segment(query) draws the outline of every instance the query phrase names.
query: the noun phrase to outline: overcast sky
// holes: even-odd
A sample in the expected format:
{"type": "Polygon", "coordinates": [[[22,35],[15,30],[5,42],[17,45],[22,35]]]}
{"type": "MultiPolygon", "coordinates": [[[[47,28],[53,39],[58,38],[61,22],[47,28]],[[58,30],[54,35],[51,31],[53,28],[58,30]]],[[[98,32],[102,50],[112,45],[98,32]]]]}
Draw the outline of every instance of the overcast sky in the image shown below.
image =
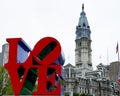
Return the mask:
{"type": "Polygon", "coordinates": [[[83,2],[85,6],[85,10],[90,27],[91,31],[92,47],[92,59],[94,70],[96,65],[97,65],[101,62],[106,65],[106,64],[117,60],[116,48],[117,42],[118,40],[120,43],[120,0],[0,0],[0,50],[1,52],[2,45],[6,42],[6,38],[20,37],[23,38],[30,47],[33,48],[37,41],[44,37],[49,36],[51,36],[55,38],[60,42],[65,55],[66,60],[65,64],[70,63],[74,65],[75,65],[75,33],[78,22],[82,8],[81,9],[82,5],[83,2]]]}

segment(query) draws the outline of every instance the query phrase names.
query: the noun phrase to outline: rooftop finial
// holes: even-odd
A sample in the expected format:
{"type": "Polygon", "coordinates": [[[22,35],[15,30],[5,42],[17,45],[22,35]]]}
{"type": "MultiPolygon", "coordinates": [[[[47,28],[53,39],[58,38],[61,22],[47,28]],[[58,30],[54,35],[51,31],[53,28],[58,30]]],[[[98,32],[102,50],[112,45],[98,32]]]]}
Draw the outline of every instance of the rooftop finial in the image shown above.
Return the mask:
{"type": "Polygon", "coordinates": [[[82,11],[84,11],[84,4],[82,4],[82,11]]]}

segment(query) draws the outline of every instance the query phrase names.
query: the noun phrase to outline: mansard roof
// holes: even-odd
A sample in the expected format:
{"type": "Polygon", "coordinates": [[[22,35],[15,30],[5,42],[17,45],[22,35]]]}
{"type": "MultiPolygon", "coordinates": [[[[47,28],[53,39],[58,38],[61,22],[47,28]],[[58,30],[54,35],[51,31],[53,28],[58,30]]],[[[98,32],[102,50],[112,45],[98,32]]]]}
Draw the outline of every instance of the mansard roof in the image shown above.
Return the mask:
{"type": "Polygon", "coordinates": [[[80,15],[78,26],[81,27],[89,28],[88,20],[87,19],[86,14],[84,10],[84,4],[82,4],[82,11],[80,15]]]}
{"type": "Polygon", "coordinates": [[[101,62],[97,67],[105,67],[101,62]]]}

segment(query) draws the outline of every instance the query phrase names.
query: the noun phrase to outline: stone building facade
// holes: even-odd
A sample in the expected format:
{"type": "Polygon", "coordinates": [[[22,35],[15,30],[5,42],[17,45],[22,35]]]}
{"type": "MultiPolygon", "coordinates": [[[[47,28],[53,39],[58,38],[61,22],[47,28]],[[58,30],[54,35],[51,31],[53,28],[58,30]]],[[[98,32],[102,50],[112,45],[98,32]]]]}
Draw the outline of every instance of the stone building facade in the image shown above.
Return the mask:
{"type": "Polygon", "coordinates": [[[110,72],[109,76],[110,74],[110,79],[113,80],[115,80],[117,83],[118,77],[118,73],[120,69],[120,62],[113,62],[111,63],[109,69],[110,67],[110,72]]]}
{"type": "MultiPolygon", "coordinates": [[[[118,86],[115,82],[119,81],[118,80],[118,74],[120,70],[120,62],[117,61],[115,62],[110,63],[109,69],[110,67],[109,74],[110,80],[113,81],[112,86],[113,86],[113,90],[114,90],[114,86],[117,86],[119,89],[119,93],[120,91],[120,85],[118,83],[118,86]]],[[[113,92],[116,93],[116,91],[113,92]]]]}
{"type": "Polygon", "coordinates": [[[0,65],[1,67],[3,63],[2,62],[2,53],[0,53],[0,65]]]}
{"type": "Polygon", "coordinates": [[[75,44],[76,42],[75,55],[75,64],[77,68],[78,74],[78,75],[83,76],[85,76],[85,73],[88,72],[92,71],[93,70],[92,66],[91,55],[91,50],[92,52],[91,47],[91,38],[90,36],[91,32],[90,27],[87,20],[86,13],[84,11],[84,4],[82,7],[82,12],[81,12],[78,24],[76,28],[76,37],[75,44]]]}
{"type": "MultiPolygon", "coordinates": [[[[69,63],[69,65],[68,63],[65,67],[64,65],[65,75],[65,82],[66,80],[65,92],[69,92],[69,93],[73,92],[81,94],[83,93],[88,94],[90,94],[94,96],[112,96],[112,94],[115,94],[115,93],[113,93],[112,84],[111,80],[109,79],[108,72],[109,71],[106,66],[105,66],[101,63],[97,66],[97,70],[89,72],[86,72],[86,76],[82,77],[83,76],[79,76],[75,73],[77,73],[76,66],[73,66],[73,65],[69,63]]],[[[114,91],[116,90],[116,95],[117,94],[119,94],[118,88],[117,86],[113,86],[116,88],[114,91]]]]}
{"type": "Polygon", "coordinates": [[[116,85],[118,85],[117,82],[113,82],[109,77],[109,66],[105,66],[104,64],[100,63],[99,65],[98,63],[97,70],[93,70],[92,64],[92,60],[91,58],[92,56],[91,51],[92,53],[91,44],[91,38],[90,34],[91,34],[90,26],[89,26],[85,11],[84,10],[84,5],[82,5],[82,12],[81,12],[78,24],[76,28],[76,37],[75,41],[76,45],[75,52],[75,66],[74,66],[71,64],[70,63],[65,66],[64,65],[65,75],[65,81],[66,83],[65,88],[65,92],[73,93],[71,92],[73,92],[81,94],[83,93],[87,94],[91,94],[93,96],[115,96],[113,95],[120,96],[118,95],[119,93],[118,88],[117,86],[111,86],[113,85],[111,84],[116,83],[116,85]],[[114,87],[114,91],[113,88],[113,87],[114,87]]]}
{"type": "Polygon", "coordinates": [[[2,65],[6,64],[8,61],[8,57],[9,45],[7,42],[6,44],[2,45],[2,65]]]}

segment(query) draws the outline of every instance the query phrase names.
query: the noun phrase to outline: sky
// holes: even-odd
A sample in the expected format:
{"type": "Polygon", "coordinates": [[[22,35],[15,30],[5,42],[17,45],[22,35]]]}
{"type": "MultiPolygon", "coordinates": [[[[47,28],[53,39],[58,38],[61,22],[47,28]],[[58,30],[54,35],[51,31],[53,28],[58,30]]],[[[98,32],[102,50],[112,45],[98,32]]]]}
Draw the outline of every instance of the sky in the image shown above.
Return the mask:
{"type": "Polygon", "coordinates": [[[120,0],[0,0],[0,51],[2,51],[2,45],[6,43],[6,38],[15,38],[20,37],[33,49],[35,44],[42,38],[48,36],[50,36],[56,38],[60,43],[62,47],[62,49],[65,55],[65,65],[69,63],[73,65],[75,65],[75,36],[76,27],[78,24],[79,19],[81,11],[82,11],[82,4],[84,3],[85,10],[89,24],[91,30],[92,48],[92,58],[93,68],[96,69],[96,66],[101,62],[106,65],[110,63],[118,60],[117,56],[116,51],[117,42],[120,42],[120,10],[119,12],[120,6],[120,0]]]}

